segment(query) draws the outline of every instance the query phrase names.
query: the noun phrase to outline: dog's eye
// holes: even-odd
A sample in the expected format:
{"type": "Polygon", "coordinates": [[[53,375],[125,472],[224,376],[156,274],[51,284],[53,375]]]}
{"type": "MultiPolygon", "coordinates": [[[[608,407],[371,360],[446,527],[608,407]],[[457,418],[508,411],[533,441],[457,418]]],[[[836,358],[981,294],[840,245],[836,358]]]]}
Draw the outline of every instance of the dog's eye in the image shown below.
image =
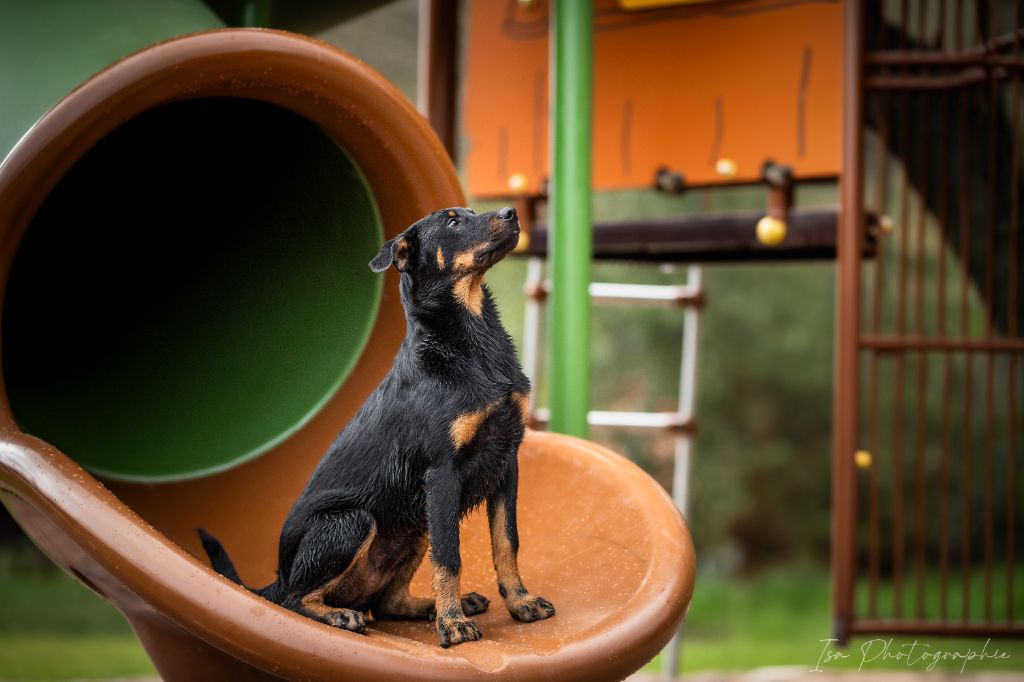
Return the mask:
{"type": "Polygon", "coordinates": [[[457,218],[452,218],[447,222],[448,227],[454,228],[458,226],[459,222],[457,218]]]}

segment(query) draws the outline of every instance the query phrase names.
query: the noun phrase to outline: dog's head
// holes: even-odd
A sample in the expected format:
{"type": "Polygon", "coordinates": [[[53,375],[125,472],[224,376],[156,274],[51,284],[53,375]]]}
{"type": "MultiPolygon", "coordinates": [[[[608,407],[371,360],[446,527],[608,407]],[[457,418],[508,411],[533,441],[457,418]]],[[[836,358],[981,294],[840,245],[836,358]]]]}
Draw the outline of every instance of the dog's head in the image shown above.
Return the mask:
{"type": "Polygon", "coordinates": [[[477,215],[469,208],[449,208],[429,214],[383,245],[379,252],[368,265],[375,272],[382,272],[394,265],[398,271],[410,276],[416,281],[448,280],[454,283],[467,277],[482,276],[484,272],[510,252],[517,245],[520,229],[515,208],[507,207],[501,210],[477,215]]]}

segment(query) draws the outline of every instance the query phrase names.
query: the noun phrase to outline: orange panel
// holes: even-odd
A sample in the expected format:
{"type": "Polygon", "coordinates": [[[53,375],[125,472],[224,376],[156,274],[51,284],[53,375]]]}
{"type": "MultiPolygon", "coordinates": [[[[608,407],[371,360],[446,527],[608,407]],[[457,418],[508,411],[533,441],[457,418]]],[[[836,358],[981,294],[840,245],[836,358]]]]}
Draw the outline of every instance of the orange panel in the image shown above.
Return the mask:
{"type": "MultiPolygon", "coordinates": [[[[757,181],[765,159],[792,165],[798,178],[836,176],[839,172],[841,5],[837,2],[757,0],[678,6],[639,11],[622,10],[616,0],[595,0],[595,34],[594,185],[596,189],[650,187],[661,165],[683,173],[690,185],[757,181]],[[731,160],[735,172],[722,174],[717,168],[721,159],[731,160]]],[[[478,197],[510,195],[510,179],[519,174],[525,191],[536,191],[549,173],[548,136],[548,2],[523,3],[509,0],[470,3],[464,118],[467,146],[466,170],[470,193],[478,197]]]]}

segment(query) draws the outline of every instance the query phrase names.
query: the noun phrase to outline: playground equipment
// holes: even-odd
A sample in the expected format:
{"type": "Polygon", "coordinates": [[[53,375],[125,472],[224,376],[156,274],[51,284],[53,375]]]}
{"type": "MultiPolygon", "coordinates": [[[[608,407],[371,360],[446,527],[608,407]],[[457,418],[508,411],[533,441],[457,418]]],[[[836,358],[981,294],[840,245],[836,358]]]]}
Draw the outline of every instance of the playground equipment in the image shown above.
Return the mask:
{"type": "MultiPolygon", "coordinates": [[[[1024,376],[1020,274],[1024,245],[1021,235],[1024,24],[1018,4],[977,1],[782,3],[765,0],[675,3],[633,13],[619,0],[596,0],[595,5],[595,187],[610,189],[651,187],[663,192],[765,182],[768,212],[595,222],[593,228],[594,258],[693,262],[834,257],[837,263],[832,545],[834,633],[839,640],[875,633],[963,636],[1022,636],[1024,624],[1011,596],[1021,590],[1016,572],[1021,543],[1021,434],[1024,376]],[[839,185],[841,211],[790,211],[792,183],[827,178],[839,185]]],[[[545,3],[471,7],[468,90],[478,98],[492,82],[527,104],[504,116],[468,106],[468,183],[474,194],[524,192],[523,203],[540,204],[547,193],[545,3]],[[505,63],[474,61],[474,50],[498,49],[505,63]]],[[[530,236],[528,255],[547,255],[548,230],[541,220],[530,236]]]]}
{"type": "Polygon", "coordinates": [[[833,475],[833,603],[836,638],[879,633],[988,637],[1022,637],[1024,625],[1013,596],[1019,593],[1022,499],[1020,468],[1024,401],[1021,266],[1024,252],[1019,209],[1024,191],[1021,170],[1024,118],[1021,91],[1024,22],[1019,5],[969,1],[925,3],[913,17],[896,2],[846,3],[844,10],[843,139],[842,218],[838,260],[833,475]],[[865,212],[882,215],[875,259],[867,261],[857,249],[865,212]]]}
{"type": "MultiPolygon", "coordinates": [[[[382,241],[433,208],[464,203],[456,173],[427,123],[394,88],[358,61],[314,40],[275,31],[223,30],[171,36],[217,27],[217,19],[199,4],[153,2],[141,13],[124,4],[44,3],[46,14],[5,14],[4,45],[18,45],[31,65],[0,85],[5,105],[17,105],[0,130],[0,291],[3,296],[3,399],[0,403],[0,498],[29,535],[55,562],[123,611],[164,679],[302,678],[307,679],[473,679],[499,673],[511,679],[620,679],[650,659],[678,627],[693,587],[693,551],[684,523],[666,494],[633,464],[592,444],[562,436],[531,433],[521,451],[521,569],[530,586],[559,601],[556,619],[522,626],[497,608],[478,618],[486,640],[442,651],[426,623],[374,623],[366,638],[335,630],[287,612],[227,582],[205,567],[194,529],[201,524],[223,539],[248,585],[271,581],[280,523],[323,451],[389,367],[405,326],[393,271],[381,286],[365,266],[382,241]],[[50,77],[66,63],[78,70],[61,80],[50,77]],[[6,98],[8,92],[35,93],[33,101],[6,98]],[[54,51],[31,61],[43,42],[54,51]],[[108,28],[90,35],[86,20],[108,28]]],[[[464,585],[496,598],[485,524],[477,514],[463,530],[464,585]]],[[[422,570],[413,581],[413,592],[430,594],[429,577],[422,570]]]]}
{"type": "MultiPolygon", "coordinates": [[[[536,408],[533,421],[581,435],[588,424],[669,433],[675,442],[672,493],[678,507],[686,511],[692,442],[694,434],[698,327],[704,295],[700,262],[835,258],[836,210],[794,210],[795,179],[833,181],[839,172],[838,95],[840,8],[834,5],[764,2],[661,3],[655,8],[611,0],[579,4],[593,9],[574,23],[589,28],[587,41],[564,29],[568,3],[473,4],[467,8],[469,26],[464,111],[469,150],[465,162],[468,184],[474,196],[514,196],[527,226],[520,253],[529,257],[523,355],[526,372],[537,383],[543,360],[549,359],[549,408],[536,408]],[[589,411],[586,387],[589,319],[587,313],[590,301],[678,307],[683,311],[678,408],[669,412],[589,411]],[[642,189],[680,195],[693,187],[723,187],[763,183],[767,190],[767,211],[719,214],[701,213],[654,219],[635,215],[619,221],[590,221],[589,187],[601,190],[642,189]],[[589,281],[590,258],[655,263],[688,262],[686,285],[657,286],[589,281]],[[482,103],[499,89],[523,105],[491,112],[482,103]],[[542,307],[550,297],[549,331],[542,332],[542,307]],[[546,359],[542,343],[545,334],[552,343],[546,359]]],[[[661,672],[672,677],[678,669],[680,640],[676,637],[667,650],[661,672]]]]}

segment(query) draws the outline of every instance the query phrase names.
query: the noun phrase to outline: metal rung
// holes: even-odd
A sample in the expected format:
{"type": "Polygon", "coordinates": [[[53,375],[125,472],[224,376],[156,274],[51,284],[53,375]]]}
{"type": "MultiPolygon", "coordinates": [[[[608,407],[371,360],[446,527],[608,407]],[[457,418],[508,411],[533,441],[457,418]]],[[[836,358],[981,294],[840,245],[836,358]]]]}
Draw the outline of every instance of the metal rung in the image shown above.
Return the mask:
{"type": "MultiPolygon", "coordinates": [[[[678,306],[701,306],[705,300],[700,286],[686,285],[655,285],[608,283],[589,283],[589,293],[592,299],[605,302],[647,302],[657,304],[668,304],[678,306]]],[[[551,284],[549,280],[545,280],[542,285],[529,287],[525,293],[532,298],[546,298],[551,293],[551,284]]]]}
{"type": "MultiPolygon", "coordinates": [[[[678,412],[660,413],[594,411],[588,412],[588,425],[595,426],[668,430],[675,442],[672,490],[672,498],[679,509],[686,514],[688,498],[691,445],[698,424],[693,417],[696,380],[698,325],[704,297],[701,287],[702,275],[700,266],[693,265],[688,268],[687,285],[647,285],[590,283],[589,294],[595,300],[615,302],[649,303],[682,307],[683,324],[679,403],[678,412]]],[[[540,371],[541,343],[540,333],[543,305],[551,290],[551,282],[544,279],[544,263],[540,258],[530,257],[527,267],[527,279],[524,289],[527,298],[524,325],[523,364],[529,378],[535,382],[540,371]]],[[[670,672],[669,678],[674,679],[678,668],[682,634],[678,631],[666,649],[665,664],[670,672]]],[[[550,422],[550,410],[538,407],[531,416],[530,425],[541,427],[550,422]]]]}
{"type": "MultiPolygon", "coordinates": [[[[686,419],[680,412],[636,412],[614,411],[588,411],[588,424],[592,426],[601,426],[676,430],[692,433],[695,429],[695,421],[686,419]]],[[[537,408],[532,414],[532,421],[539,425],[547,424],[550,420],[550,411],[546,408],[537,408]]]]}

